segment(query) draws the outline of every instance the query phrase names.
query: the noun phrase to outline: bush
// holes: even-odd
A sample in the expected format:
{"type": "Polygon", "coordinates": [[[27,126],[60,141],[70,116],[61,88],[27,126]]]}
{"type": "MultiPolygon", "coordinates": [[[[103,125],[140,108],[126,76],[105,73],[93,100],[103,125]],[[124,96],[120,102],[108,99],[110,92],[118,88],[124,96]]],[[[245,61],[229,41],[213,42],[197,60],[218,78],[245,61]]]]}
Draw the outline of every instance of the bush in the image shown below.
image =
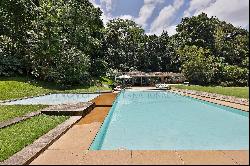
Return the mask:
{"type": "Polygon", "coordinates": [[[34,65],[33,66],[33,70],[32,74],[36,77],[50,81],[52,81],[62,85],[72,84],[79,83],[87,82],[89,77],[90,77],[88,71],[90,66],[90,62],[89,57],[79,50],[75,49],[76,48],[72,48],[70,49],[62,50],[57,54],[59,55],[54,55],[49,57],[49,60],[47,59],[37,58],[32,61],[34,65]],[[51,61],[51,63],[41,63],[41,61],[47,61],[51,61]]]}
{"type": "Polygon", "coordinates": [[[224,86],[247,86],[248,84],[248,80],[249,70],[247,68],[243,68],[236,66],[231,65],[227,65],[223,68],[223,72],[222,77],[223,82],[221,82],[221,85],[224,86]]]}
{"type": "Polygon", "coordinates": [[[214,66],[214,58],[210,55],[208,50],[194,46],[186,46],[184,49],[179,51],[180,54],[183,62],[181,69],[182,69],[182,72],[189,81],[193,84],[203,85],[207,85],[213,82],[214,72],[215,71],[214,66]]]}
{"type": "Polygon", "coordinates": [[[1,35],[3,36],[0,36],[0,76],[10,76],[18,74],[23,74],[24,68],[24,66],[21,59],[19,58],[14,54],[12,54],[13,50],[12,52],[13,47],[14,47],[11,42],[11,40],[9,37],[5,36],[1,35]],[[11,50],[11,46],[12,48],[11,50]]]}

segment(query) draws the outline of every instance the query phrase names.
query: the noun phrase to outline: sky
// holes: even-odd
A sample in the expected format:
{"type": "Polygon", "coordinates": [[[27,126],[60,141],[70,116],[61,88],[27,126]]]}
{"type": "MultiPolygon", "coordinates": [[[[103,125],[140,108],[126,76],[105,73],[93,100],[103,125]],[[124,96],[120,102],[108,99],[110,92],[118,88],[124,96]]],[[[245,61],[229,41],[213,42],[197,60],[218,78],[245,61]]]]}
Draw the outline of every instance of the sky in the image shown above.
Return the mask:
{"type": "Polygon", "coordinates": [[[209,17],[214,16],[221,20],[232,24],[235,26],[244,28],[249,30],[249,0],[90,0],[95,6],[100,8],[103,12],[102,19],[105,25],[109,20],[117,18],[130,19],[134,21],[141,26],[142,26],[147,34],[154,34],[158,35],[162,33],[163,30],[167,31],[170,36],[176,33],[176,25],[180,23],[183,17],[188,17],[195,16],[203,12],[207,14],[209,17]]]}

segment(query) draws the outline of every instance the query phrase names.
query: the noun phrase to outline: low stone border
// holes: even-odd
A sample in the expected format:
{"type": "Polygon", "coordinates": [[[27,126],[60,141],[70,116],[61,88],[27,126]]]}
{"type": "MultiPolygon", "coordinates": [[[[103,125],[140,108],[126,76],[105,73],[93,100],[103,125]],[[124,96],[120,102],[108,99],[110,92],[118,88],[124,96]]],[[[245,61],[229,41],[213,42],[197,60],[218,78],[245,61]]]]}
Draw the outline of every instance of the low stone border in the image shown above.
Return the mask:
{"type": "Polygon", "coordinates": [[[58,139],[65,133],[76,123],[83,117],[81,116],[75,116],[73,117],[72,117],[48,132],[48,133],[42,136],[31,144],[24,148],[20,151],[15,154],[8,159],[2,162],[0,162],[0,165],[26,165],[33,161],[36,157],[37,157],[46,149],[58,139]]]}
{"type": "Polygon", "coordinates": [[[0,123],[0,129],[7,127],[14,124],[30,118],[38,115],[41,114],[41,111],[36,111],[38,112],[33,112],[23,115],[24,116],[14,118],[0,123]]]}
{"type": "MultiPolygon", "coordinates": [[[[236,106],[232,106],[229,104],[235,104],[237,103],[232,103],[219,100],[211,98],[211,99],[215,101],[209,101],[209,97],[201,97],[203,96],[187,93],[185,93],[177,91],[170,91],[173,93],[184,96],[193,98],[198,100],[207,102],[215,104],[220,105],[227,107],[228,107],[240,110],[244,112],[249,112],[249,110],[247,109],[240,108],[236,106]],[[222,103],[219,102],[224,102],[224,104],[222,103]]],[[[248,106],[245,105],[240,105],[246,107],[248,106]]]]}
{"type": "Polygon", "coordinates": [[[71,104],[66,104],[54,105],[46,108],[40,111],[44,114],[51,115],[57,115],[74,116],[84,116],[90,112],[95,107],[95,103],[89,102],[79,102],[81,103],[71,104]]]}
{"type": "Polygon", "coordinates": [[[181,93],[194,95],[203,97],[208,98],[214,99],[227,102],[238,104],[242,105],[249,106],[249,100],[247,99],[242,98],[238,98],[231,96],[227,96],[213,93],[197,91],[193,90],[189,90],[179,89],[173,88],[172,91],[176,91],[181,93]]]}

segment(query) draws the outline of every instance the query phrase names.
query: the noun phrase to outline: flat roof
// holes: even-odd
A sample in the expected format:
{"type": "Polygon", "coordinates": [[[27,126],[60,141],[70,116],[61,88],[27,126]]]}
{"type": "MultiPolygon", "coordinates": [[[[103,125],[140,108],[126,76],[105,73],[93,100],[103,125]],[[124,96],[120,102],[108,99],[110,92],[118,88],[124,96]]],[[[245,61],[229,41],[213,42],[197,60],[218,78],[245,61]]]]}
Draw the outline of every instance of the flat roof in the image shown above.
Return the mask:
{"type": "Polygon", "coordinates": [[[150,73],[142,72],[121,72],[123,73],[119,73],[119,75],[128,75],[132,77],[170,77],[168,76],[173,77],[183,77],[185,76],[181,73],[165,72],[148,72],[150,73]]]}

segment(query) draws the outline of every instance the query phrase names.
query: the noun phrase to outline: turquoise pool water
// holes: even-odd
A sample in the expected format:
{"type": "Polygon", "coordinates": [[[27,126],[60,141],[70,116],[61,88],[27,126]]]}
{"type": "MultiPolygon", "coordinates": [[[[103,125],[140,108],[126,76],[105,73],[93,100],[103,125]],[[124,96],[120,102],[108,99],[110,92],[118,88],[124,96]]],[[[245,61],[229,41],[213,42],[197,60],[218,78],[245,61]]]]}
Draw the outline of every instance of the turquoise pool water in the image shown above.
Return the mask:
{"type": "Polygon", "coordinates": [[[49,95],[42,96],[31,98],[25,99],[4,103],[4,105],[39,105],[37,104],[45,105],[49,105],[66,104],[83,102],[87,102],[99,96],[99,94],[51,94],[49,95]]]}
{"type": "Polygon", "coordinates": [[[127,91],[120,93],[115,102],[90,148],[92,150],[115,150],[119,149],[136,150],[249,150],[249,113],[223,106],[179,95],[169,92],[137,92],[127,91]]]}

